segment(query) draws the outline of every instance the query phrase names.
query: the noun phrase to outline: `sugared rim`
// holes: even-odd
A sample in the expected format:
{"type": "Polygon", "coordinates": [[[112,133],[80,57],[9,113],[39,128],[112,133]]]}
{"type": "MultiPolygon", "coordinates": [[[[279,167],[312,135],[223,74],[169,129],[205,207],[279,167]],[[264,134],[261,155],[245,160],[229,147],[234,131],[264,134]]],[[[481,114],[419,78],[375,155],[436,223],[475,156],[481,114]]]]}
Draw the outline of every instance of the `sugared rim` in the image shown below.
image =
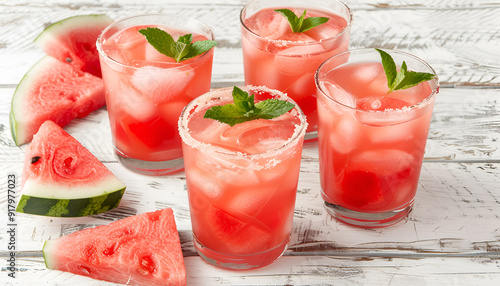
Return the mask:
{"type": "MultiPolygon", "coordinates": [[[[105,28],[98,37],[96,43],[96,47],[100,55],[104,57],[105,59],[110,61],[114,64],[123,67],[138,69],[139,67],[131,66],[120,62],[108,56],[102,48],[101,41],[102,36],[108,31],[115,26],[121,23],[132,19],[146,17],[159,17],[157,16],[166,17],[172,17],[185,18],[196,22],[203,26],[207,30],[210,35],[210,40],[215,40],[214,35],[212,29],[203,23],[191,17],[172,13],[158,13],[154,14],[146,14],[138,15],[122,18],[114,22],[105,28]]],[[[200,61],[207,56],[207,55],[213,48],[198,57],[188,63],[192,64],[200,61]]],[[[168,67],[168,69],[182,68],[183,66],[180,61],[180,66],[168,67]]],[[[133,25],[127,27],[133,27],[133,25]]],[[[142,68],[148,68],[146,67],[140,67],[142,68]]]]}
{"type": "Polygon", "coordinates": [[[233,87],[229,87],[212,90],[192,100],[183,110],[179,118],[178,125],[179,133],[184,143],[194,148],[201,150],[205,153],[215,153],[219,156],[228,156],[234,158],[238,158],[250,160],[255,160],[263,158],[275,156],[283,151],[304,137],[307,127],[307,123],[306,118],[303,112],[295,102],[283,92],[262,86],[254,86],[249,85],[239,88],[257,93],[261,91],[276,95],[274,98],[285,100],[294,104],[296,106],[292,110],[300,121],[300,125],[296,125],[293,135],[283,144],[278,147],[271,149],[261,153],[253,154],[247,154],[226,149],[219,146],[215,146],[205,142],[200,141],[192,137],[188,125],[190,118],[193,114],[192,112],[193,108],[206,106],[210,102],[211,106],[215,105],[213,99],[215,99],[222,104],[228,102],[229,97],[232,103],[232,91],[233,87]]]}
{"type": "MultiPolygon", "coordinates": [[[[412,58],[423,64],[429,71],[431,73],[435,75],[435,78],[431,80],[436,82],[435,88],[431,86],[432,90],[431,94],[427,97],[416,104],[411,106],[407,106],[401,109],[389,109],[381,111],[373,110],[361,110],[355,107],[347,105],[332,98],[327,92],[323,90],[320,84],[319,74],[321,70],[330,60],[341,57],[345,56],[352,53],[376,53],[376,50],[373,48],[360,48],[346,51],[333,56],[324,61],[319,67],[316,72],[314,78],[317,89],[329,99],[340,105],[349,109],[354,110],[358,112],[375,113],[390,113],[407,112],[413,110],[422,108],[431,103],[433,98],[436,96],[439,91],[439,80],[437,75],[434,69],[426,62],[422,59],[406,52],[396,50],[386,49],[381,49],[390,54],[399,54],[408,57],[412,58]]],[[[343,64],[339,66],[343,66],[343,64]]]]}
{"type": "Polygon", "coordinates": [[[245,24],[243,20],[243,14],[250,5],[258,1],[263,1],[261,0],[253,0],[244,6],[240,12],[240,23],[244,29],[254,36],[265,41],[276,43],[280,43],[293,46],[295,45],[300,46],[315,45],[319,43],[322,43],[326,41],[330,41],[335,40],[341,36],[345,33],[351,28],[353,15],[351,10],[344,2],[337,0],[333,1],[337,2],[345,8],[349,17],[345,18],[344,15],[339,15],[346,19],[347,23],[346,27],[336,35],[332,37],[321,39],[318,41],[296,41],[275,39],[271,39],[263,37],[257,34],[250,29],[245,24]]]}

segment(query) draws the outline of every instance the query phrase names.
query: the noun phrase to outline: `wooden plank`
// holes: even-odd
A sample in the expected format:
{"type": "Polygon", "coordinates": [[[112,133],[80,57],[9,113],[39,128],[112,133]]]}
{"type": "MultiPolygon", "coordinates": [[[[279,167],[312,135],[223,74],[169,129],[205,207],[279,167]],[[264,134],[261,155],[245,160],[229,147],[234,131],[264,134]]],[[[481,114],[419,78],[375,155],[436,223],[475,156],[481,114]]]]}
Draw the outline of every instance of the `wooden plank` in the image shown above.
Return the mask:
{"type": "MultiPolygon", "coordinates": [[[[422,254],[442,256],[500,256],[500,228],[498,224],[500,213],[500,193],[496,190],[500,184],[500,163],[424,163],[416,199],[414,210],[406,220],[394,226],[380,229],[365,229],[352,227],[338,222],[330,217],[323,208],[316,163],[305,161],[302,166],[295,209],[294,226],[290,247],[286,255],[324,254],[335,255],[350,253],[358,255],[377,256],[412,256],[422,254]]],[[[77,218],[55,218],[17,214],[18,232],[18,242],[24,251],[40,251],[45,240],[56,238],[82,228],[109,223],[115,220],[132,215],[167,207],[173,207],[181,239],[185,256],[196,255],[191,240],[191,229],[185,181],[183,173],[162,177],[148,177],[130,172],[117,163],[107,163],[108,168],[114,173],[128,186],[119,208],[96,216],[77,218]]],[[[0,182],[0,203],[5,209],[6,201],[6,182],[0,182]]],[[[5,243],[0,243],[0,251],[7,251],[5,243]]],[[[7,224],[3,223],[0,228],[5,228],[7,224]]]]}
{"type": "MultiPolygon", "coordinates": [[[[493,1],[476,2],[472,1],[436,1],[435,5],[423,1],[417,2],[395,1],[391,4],[374,4],[367,1],[349,1],[348,4],[352,6],[354,18],[351,40],[351,48],[378,47],[400,49],[422,57],[436,69],[444,85],[451,86],[500,86],[500,68],[498,64],[500,56],[496,51],[499,38],[495,30],[500,24],[500,6],[493,1]]],[[[0,35],[0,70],[10,70],[1,78],[4,84],[17,84],[24,74],[43,54],[32,42],[46,25],[77,14],[104,13],[116,19],[139,14],[168,12],[189,15],[201,20],[212,27],[220,46],[216,49],[213,78],[216,86],[221,82],[243,82],[243,75],[238,14],[246,1],[226,1],[220,0],[214,4],[201,1],[185,2],[178,1],[145,3],[134,1],[121,2],[103,1],[94,3],[68,4],[64,1],[57,1],[47,6],[41,3],[24,2],[17,5],[3,5],[4,13],[0,19],[1,26],[0,35]]]]}
{"type": "MultiPolygon", "coordinates": [[[[498,160],[500,156],[500,105],[498,101],[500,94],[500,89],[487,89],[441,88],[436,101],[425,156],[428,160],[455,160],[459,161],[470,160],[498,160]]],[[[107,113],[106,109],[101,109],[82,119],[76,119],[66,126],[65,130],[75,137],[99,159],[105,162],[115,162],[107,113]]],[[[15,147],[11,136],[9,121],[10,103],[14,88],[0,88],[0,160],[16,164],[15,170],[20,169],[24,155],[25,146],[15,147]]],[[[317,146],[306,146],[304,150],[304,158],[317,161],[317,146]]]]}

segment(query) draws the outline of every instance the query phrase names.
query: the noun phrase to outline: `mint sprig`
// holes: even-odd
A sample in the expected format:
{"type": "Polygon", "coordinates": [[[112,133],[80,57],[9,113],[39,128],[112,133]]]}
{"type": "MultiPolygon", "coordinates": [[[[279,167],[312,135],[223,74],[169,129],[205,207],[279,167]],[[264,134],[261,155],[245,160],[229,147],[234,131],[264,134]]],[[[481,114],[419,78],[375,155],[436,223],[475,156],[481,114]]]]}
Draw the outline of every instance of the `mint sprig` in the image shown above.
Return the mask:
{"type": "Polygon", "coordinates": [[[284,100],[274,99],[267,99],[254,104],[254,95],[249,96],[248,93],[235,86],[234,87],[232,92],[233,102],[224,105],[214,106],[209,109],[205,112],[204,118],[214,119],[231,126],[248,121],[259,119],[271,119],[279,116],[293,109],[295,105],[292,103],[284,100]]]}
{"type": "Polygon", "coordinates": [[[148,28],[139,30],[139,32],[145,36],[147,41],[159,52],[173,59],[178,62],[192,58],[209,50],[218,44],[216,41],[210,40],[192,42],[193,38],[192,34],[187,34],[179,37],[176,42],[169,33],[161,29],[149,27],[148,28]]]}
{"type": "Polygon", "coordinates": [[[407,69],[407,65],[405,61],[403,62],[399,71],[398,71],[395,63],[392,57],[386,52],[380,49],[376,49],[380,54],[382,59],[382,63],[386,76],[388,84],[389,89],[389,93],[396,90],[400,90],[409,88],[414,86],[422,82],[430,80],[436,77],[434,74],[421,72],[409,71],[407,69]]]}
{"type": "Polygon", "coordinates": [[[326,17],[311,17],[305,18],[306,10],[304,10],[303,14],[299,17],[292,11],[288,9],[277,9],[273,10],[283,15],[288,21],[290,25],[293,32],[296,33],[304,32],[322,24],[327,22],[330,19],[326,17]]]}

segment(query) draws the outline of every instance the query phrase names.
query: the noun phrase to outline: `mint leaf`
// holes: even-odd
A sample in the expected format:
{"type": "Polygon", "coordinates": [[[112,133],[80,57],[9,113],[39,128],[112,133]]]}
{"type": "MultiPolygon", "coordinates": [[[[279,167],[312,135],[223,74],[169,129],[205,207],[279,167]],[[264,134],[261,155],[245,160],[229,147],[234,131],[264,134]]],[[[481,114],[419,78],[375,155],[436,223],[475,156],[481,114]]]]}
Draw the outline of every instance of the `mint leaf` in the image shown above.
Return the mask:
{"type": "Polygon", "coordinates": [[[322,24],[327,22],[330,19],[326,17],[310,17],[305,19],[304,19],[303,23],[301,27],[301,32],[304,32],[322,24]]]}
{"type": "Polygon", "coordinates": [[[398,71],[395,63],[392,57],[388,53],[384,51],[379,49],[375,49],[381,54],[382,63],[386,76],[388,84],[389,93],[396,90],[400,90],[409,88],[414,86],[422,82],[430,80],[436,77],[434,74],[421,72],[409,71],[407,69],[407,65],[405,61],[403,62],[399,71],[398,71]]]}
{"type": "Polygon", "coordinates": [[[220,121],[221,122],[233,126],[240,123],[257,119],[271,119],[279,116],[293,109],[294,105],[287,101],[276,99],[267,99],[254,104],[254,95],[249,96],[248,93],[235,86],[234,86],[232,94],[233,98],[233,103],[231,103],[219,106],[213,106],[205,112],[204,118],[208,118],[220,121]]]}
{"type": "Polygon", "coordinates": [[[216,41],[209,40],[192,42],[193,38],[192,34],[187,34],[179,37],[176,42],[169,33],[161,29],[148,27],[148,28],[139,30],[139,32],[145,36],[147,41],[159,52],[179,62],[192,58],[209,50],[218,44],[216,41]]]}
{"type": "Polygon", "coordinates": [[[326,17],[313,17],[305,18],[306,10],[304,10],[303,14],[299,17],[292,11],[288,9],[277,9],[273,10],[279,13],[285,17],[288,21],[290,25],[293,32],[296,33],[304,32],[322,24],[327,22],[330,19],[326,17]]]}

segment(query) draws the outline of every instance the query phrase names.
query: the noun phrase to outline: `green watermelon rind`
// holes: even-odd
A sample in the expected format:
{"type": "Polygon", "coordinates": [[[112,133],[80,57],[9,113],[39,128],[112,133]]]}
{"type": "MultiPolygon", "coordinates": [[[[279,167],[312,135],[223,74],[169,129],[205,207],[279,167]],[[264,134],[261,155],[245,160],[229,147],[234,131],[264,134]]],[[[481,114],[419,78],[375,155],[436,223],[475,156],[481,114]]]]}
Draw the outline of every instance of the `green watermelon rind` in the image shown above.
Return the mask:
{"type": "Polygon", "coordinates": [[[23,194],[20,199],[16,210],[17,212],[38,215],[54,217],[78,217],[94,215],[116,208],[119,204],[126,188],[124,187],[116,191],[102,194],[103,195],[86,198],[64,199],[37,197],[23,194]]]}
{"type": "Polygon", "coordinates": [[[51,259],[49,259],[53,256],[48,254],[54,253],[53,245],[54,247],[57,243],[56,240],[46,240],[44,243],[42,250],[42,252],[44,260],[45,265],[47,269],[54,269],[54,261],[51,259]]]}
{"type": "Polygon", "coordinates": [[[69,29],[70,30],[74,27],[82,27],[88,23],[92,23],[91,26],[96,26],[102,24],[106,26],[112,23],[113,21],[111,18],[104,14],[93,14],[89,15],[80,15],[69,17],[54,23],[45,28],[35,39],[33,43],[42,48],[47,40],[53,37],[57,37],[60,35],[65,35],[69,29]],[[90,22],[89,19],[93,19],[90,22]]]}

